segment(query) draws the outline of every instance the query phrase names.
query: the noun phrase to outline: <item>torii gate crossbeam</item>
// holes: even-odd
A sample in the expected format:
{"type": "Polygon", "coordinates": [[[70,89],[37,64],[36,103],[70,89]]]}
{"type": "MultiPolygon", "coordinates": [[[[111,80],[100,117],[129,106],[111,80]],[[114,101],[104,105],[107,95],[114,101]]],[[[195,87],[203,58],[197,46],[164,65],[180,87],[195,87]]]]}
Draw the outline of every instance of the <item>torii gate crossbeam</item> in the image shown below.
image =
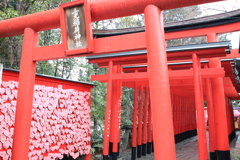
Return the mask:
{"type": "MultiPolygon", "coordinates": [[[[177,0],[179,1],[173,0],[140,0],[142,1],[136,0],[119,0],[115,1],[107,0],[97,0],[89,2],[90,3],[92,19],[93,22],[102,20],[133,15],[143,13],[145,7],[150,4],[155,5],[163,10],[165,10],[183,7],[200,4],[221,1],[219,0],[177,0]]],[[[31,28],[37,32],[45,30],[48,30],[60,27],[60,13],[59,9],[50,10],[33,14],[28,15],[10,19],[6,20],[0,22],[0,38],[14,36],[23,34],[25,28],[31,28]]]]}

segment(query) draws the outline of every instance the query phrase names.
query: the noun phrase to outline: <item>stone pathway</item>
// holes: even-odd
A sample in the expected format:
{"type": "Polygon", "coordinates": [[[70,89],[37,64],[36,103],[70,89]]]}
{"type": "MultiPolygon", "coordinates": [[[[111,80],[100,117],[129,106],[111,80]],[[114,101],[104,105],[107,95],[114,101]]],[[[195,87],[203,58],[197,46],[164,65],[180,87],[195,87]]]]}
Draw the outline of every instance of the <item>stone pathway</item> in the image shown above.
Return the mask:
{"type": "MultiPolygon", "coordinates": [[[[198,160],[198,140],[197,136],[190,138],[181,142],[176,144],[176,148],[177,160],[198,160]]],[[[232,160],[238,159],[234,157],[238,156],[236,155],[240,155],[240,131],[237,131],[236,133],[237,135],[230,145],[231,147],[231,152],[232,160]]],[[[131,151],[126,151],[119,155],[123,156],[122,157],[122,160],[130,160],[131,158],[131,151]]],[[[142,158],[137,158],[137,160],[154,160],[154,158],[153,154],[149,155],[140,157],[142,158]]],[[[208,137],[208,131],[207,133],[207,139],[208,137]]]]}

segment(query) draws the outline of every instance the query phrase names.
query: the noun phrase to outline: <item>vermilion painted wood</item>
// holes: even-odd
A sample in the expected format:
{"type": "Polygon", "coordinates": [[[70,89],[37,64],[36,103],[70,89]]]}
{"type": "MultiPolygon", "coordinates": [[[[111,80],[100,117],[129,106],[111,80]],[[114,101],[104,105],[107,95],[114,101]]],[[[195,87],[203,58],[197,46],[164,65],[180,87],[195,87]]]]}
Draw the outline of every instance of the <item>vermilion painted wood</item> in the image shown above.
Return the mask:
{"type": "MultiPolygon", "coordinates": [[[[158,6],[162,9],[170,9],[192,5],[195,5],[203,3],[215,2],[220,0],[200,0],[196,1],[192,0],[191,1],[187,0],[182,0],[175,4],[175,0],[168,0],[163,1],[155,0],[150,1],[144,0],[140,3],[136,0],[135,1],[121,0],[115,1],[113,2],[109,0],[101,0],[99,1],[93,1],[89,2],[91,10],[92,21],[97,21],[107,19],[120,17],[143,13],[145,7],[150,4],[154,4],[158,6]],[[128,9],[131,8],[131,10],[128,9]]],[[[0,22],[0,38],[14,36],[22,34],[25,28],[29,27],[36,31],[36,32],[50,29],[59,28],[60,24],[60,13],[59,9],[51,10],[20,17],[7,20],[0,22]]]]}
{"type": "Polygon", "coordinates": [[[229,98],[227,98],[227,102],[226,100],[228,106],[229,106],[230,113],[229,111],[230,116],[229,121],[230,119],[230,124],[231,132],[235,131],[234,120],[235,122],[233,112],[232,100],[229,98]]]}
{"type": "Polygon", "coordinates": [[[162,14],[159,8],[152,5],[148,5],[144,10],[146,30],[146,41],[148,54],[147,55],[148,59],[150,96],[153,124],[154,153],[154,158],[158,160],[163,159],[175,160],[176,156],[174,140],[174,134],[172,116],[171,102],[169,81],[168,74],[167,60],[164,31],[162,14]],[[168,154],[163,154],[158,151],[164,151],[168,154]]]}
{"type": "Polygon", "coordinates": [[[179,95],[179,106],[181,106],[181,132],[184,132],[184,106],[182,105],[182,101],[179,95]]]}
{"type": "MultiPolygon", "coordinates": [[[[46,76],[40,76],[36,75],[35,78],[35,84],[37,85],[41,85],[50,86],[56,88],[57,88],[59,84],[61,84],[63,88],[69,88],[67,87],[71,86],[70,88],[83,91],[90,91],[91,88],[93,88],[93,85],[86,84],[72,81],[67,81],[62,79],[58,79],[53,77],[46,76]]],[[[2,80],[5,81],[19,81],[19,72],[11,71],[7,70],[3,70],[3,75],[2,80]]]]}
{"type": "MultiPolygon", "coordinates": [[[[92,55],[108,53],[120,52],[146,49],[146,47],[145,32],[143,33],[137,33],[117,36],[95,39],[93,39],[94,48],[94,52],[90,54],[92,55]],[[107,45],[104,44],[109,44],[107,45]]],[[[55,59],[71,57],[73,56],[66,56],[64,52],[64,48],[62,44],[58,44],[58,45],[39,47],[34,48],[34,53],[33,60],[39,61],[55,59]],[[55,51],[56,52],[51,52],[51,51],[55,51]],[[49,54],[49,53],[53,53],[54,54],[49,54]]],[[[198,56],[199,57],[205,58],[218,57],[224,57],[226,56],[225,49],[212,49],[210,54],[204,50],[200,50],[195,52],[198,56]]],[[[178,52],[172,53],[167,54],[168,58],[169,61],[176,60],[182,60],[191,59],[191,54],[194,52],[190,51],[188,51],[179,53],[178,52]]],[[[142,55],[140,56],[136,56],[139,58],[132,58],[132,60],[143,59],[144,59],[146,64],[146,55],[142,55]]],[[[118,62],[122,60],[122,62],[126,61],[129,57],[121,57],[123,58],[118,58],[118,62]]],[[[96,63],[94,59],[89,62],[93,63],[96,63]]],[[[100,63],[99,59],[97,63],[100,63]]],[[[105,64],[106,67],[109,64],[105,64]]],[[[106,60],[103,60],[106,62],[107,58],[106,60]]]]}
{"type": "MultiPolygon", "coordinates": [[[[206,94],[207,106],[208,116],[208,120],[209,128],[208,126],[209,134],[209,148],[210,152],[214,153],[216,149],[216,144],[217,140],[216,139],[215,126],[213,102],[212,91],[211,84],[211,80],[207,78],[206,80],[205,78],[206,90],[206,94]]],[[[209,33],[208,35],[207,33],[207,41],[210,42],[217,42],[218,40],[218,38],[217,34],[213,33],[209,33]]],[[[204,68],[208,68],[209,67],[205,65],[204,68]]]]}
{"type": "Polygon", "coordinates": [[[184,131],[185,133],[188,129],[187,126],[186,117],[187,119],[187,114],[186,101],[185,97],[181,98],[184,100],[182,100],[183,106],[183,112],[184,116],[183,117],[183,122],[184,126],[183,129],[184,127],[184,131]]]}
{"type": "Polygon", "coordinates": [[[191,125],[191,121],[188,121],[191,119],[190,115],[192,114],[191,111],[190,107],[191,108],[193,108],[193,107],[189,105],[189,97],[186,97],[186,101],[187,113],[186,124],[187,122],[187,129],[188,131],[192,130],[191,125]]]}
{"type": "Polygon", "coordinates": [[[137,139],[138,137],[137,143],[138,145],[142,145],[142,119],[143,105],[144,93],[144,89],[142,85],[140,88],[140,98],[139,105],[138,120],[138,131],[137,135],[138,133],[137,139]]]}
{"type": "Polygon", "coordinates": [[[108,78],[107,95],[106,104],[105,115],[104,130],[104,134],[103,151],[103,155],[106,156],[108,155],[109,151],[109,143],[110,129],[111,113],[112,91],[112,80],[113,64],[111,60],[109,63],[108,78]]]}
{"type": "Polygon", "coordinates": [[[152,116],[151,109],[151,104],[149,100],[148,111],[148,118],[147,122],[148,120],[147,127],[147,134],[148,138],[147,136],[147,142],[152,142],[153,141],[152,136],[152,118],[151,114],[152,116]]]}
{"type": "Polygon", "coordinates": [[[134,105],[133,116],[133,120],[132,135],[132,147],[136,147],[137,145],[136,141],[137,137],[137,118],[138,114],[137,116],[138,108],[138,89],[137,82],[134,82],[134,105]]]}
{"type": "MultiPolygon", "coordinates": [[[[118,50],[119,51],[129,50],[133,49],[131,47],[137,46],[134,48],[141,48],[141,46],[135,44],[131,44],[126,47],[125,46],[121,48],[120,46],[118,50]]],[[[57,45],[61,48],[59,49],[55,49],[58,47],[54,46],[53,49],[51,45],[51,47],[45,47],[43,48],[47,48],[48,51],[53,50],[58,51],[56,50],[61,51],[58,53],[62,54],[61,47],[63,46],[59,45],[57,45]]],[[[104,53],[109,52],[115,49],[113,49],[114,47],[106,49],[105,48],[99,51],[99,53],[104,53]],[[105,51],[103,50],[105,49],[105,51]]],[[[58,58],[60,57],[56,57],[56,55],[52,57],[50,57],[50,59],[52,58],[56,59],[54,58],[58,58]]],[[[164,0],[163,4],[167,4],[169,2],[165,2],[164,0]]],[[[54,26],[54,21],[53,23],[49,25],[52,26],[54,26]]],[[[137,3],[135,0],[133,3],[132,1],[132,4],[137,3]]],[[[180,57],[183,58],[187,58],[187,56],[182,56],[184,57],[180,57]]],[[[177,55],[173,54],[172,57],[174,57],[177,55]]],[[[66,58],[65,54],[64,56],[63,54],[63,58],[66,58]]],[[[181,5],[184,5],[185,3],[181,3],[181,5]]],[[[123,2],[125,2],[125,0],[120,1],[123,2]]],[[[173,4],[169,5],[167,6],[172,6],[173,4]]],[[[14,34],[14,31],[10,32],[14,34]]],[[[0,23],[0,27],[1,25],[3,23],[0,23]]],[[[43,57],[43,59],[45,58],[46,60],[46,57],[43,57]]],[[[186,1],[186,3],[189,3],[189,2],[186,1]]],[[[44,26],[39,26],[41,28],[42,27],[44,26]]],[[[39,48],[35,49],[38,50],[39,50],[39,48]]],[[[40,60],[38,59],[33,59],[36,60],[40,60]]],[[[99,1],[95,3],[101,2],[99,1]]],[[[28,17],[29,19],[32,17],[28,17]]],[[[183,122],[184,125],[184,121],[180,121],[183,122]]],[[[32,20],[35,22],[37,21],[32,20]]],[[[15,23],[14,23],[15,25],[17,24],[15,23]]],[[[37,27],[35,28],[38,28],[38,25],[37,27]]],[[[137,38],[135,37],[134,37],[135,39],[137,38]]],[[[143,42],[145,41],[143,40],[142,40],[143,42]]],[[[8,26],[10,25],[5,25],[8,26]]],[[[194,1],[193,3],[195,3],[194,1]]],[[[22,21],[21,23],[23,23],[22,21]]],[[[122,36],[121,38],[123,38],[122,36]]],[[[46,51],[45,53],[47,53],[46,51]]],[[[49,53],[51,53],[50,51],[49,53]]],[[[58,54],[57,56],[59,56],[58,54]]],[[[206,56],[205,54],[204,56],[206,56]]],[[[143,5],[144,7],[144,4],[143,5]]],[[[125,15],[125,12],[124,13],[125,15]]],[[[108,40],[109,42],[109,39],[108,40]]]]}
{"type": "Polygon", "coordinates": [[[174,96],[173,98],[173,94],[171,94],[171,100],[172,106],[170,107],[172,107],[173,121],[174,135],[175,133],[175,106],[173,102],[174,96]]]}
{"type": "MultiPolygon", "coordinates": [[[[147,72],[140,72],[138,73],[125,73],[113,74],[112,77],[113,80],[129,81],[133,81],[148,80],[149,78],[149,76],[147,72]]],[[[220,77],[224,77],[225,73],[223,68],[217,68],[213,69],[207,68],[209,69],[199,69],[199,75],[203,76],[203,78],[209,78],[220,77]]],[[[193,70],[191,69],[189,70],[179,70],[173,71],[175,70],[169,71],[169,78],[172,79],[188,79],[193,78],[193,70]]],[[[107,78],[107,74],[103,75],[93,75],[91,76],[91,80],[99,80],[103,82],[106,82],[107,78]]]]}
{"type": "Polygon", "coordinates": [[[20,65],[21,70],[19,78],[18,100],[17,103],[16,110],[16,114],[13,141],[12,156],[12,160],[28,160],[30,134],[30,132],[32,113],[32,107],[35,78],[36,62],[32,62],[33,48],[37,45],[38,39],[38,34],[33,30],[29,28],[26,28],[24,32],[24,37],[22,53],[21,62],[21,67],[20,65]]]}
{"type": "MultiPolygon", "coordinates": [[[[91,160],[91,151],[90,153],[85,155],[85,160],[91,160]]],[[[89,104],[91,104],[91,98],[89,98],[88,101],[89,104]]],[[[91,141],[87,144],[91,146],[91,141]]],[[[91,137],[91,136],[90,132],[88,136],[91,137]]],[[[92,111],[90,114],[91,117],[92,113],[92,111]]],[[[89,105],[90,107],[91,110],[91,105],[89,105]]],[[[89,91],[90,93],[90,88],[89,91]]]]}
{"type": "Polygon", "coordinates": [[[87,154],[85,157],[86,160],[91,160],[91,154],[87,154]]]}
{"type": "Polygon", "coordinates": [[[185,111],[185,119],[184,117],[185,131],[186,131],[190,130],[188,122],[189,117],[188,116],[188,101],[187,97],[184,97],[184,101],[185,111]]]}
{"type": "MultiPolygon", "coordinates": [[[[198,57],[202,58],[221,57],[221,56],[224,57],[226,56],[226,51],[227,47],[224,47],[222,48],[205,49],[197,50],[182,51],[174,52],[169,52],[167,53],[167,57],[168,61],[178,60],[182,60],[191,59],[191,55],[194,53],[197,54],[198,57]],[[211,51],[211,55],[210,53],[211,51]]],[[[114,63],[118,63],[127,62],[130,64],[138,63],[139,59],[140,60],[144,61],[141,63],[146,63],[147,61],[147,54],[143,54],[145,55],[124,56],[118,57],[105,58],[97,59],[93,59],[89,60],[89,62],[94,63],[98,63],[103,65],[109,61],[110,60],[114,61],[114,63]]],[[[111,47],[113,49],[108,48],[108,51],[117,52],[119,52],[119,50],[125,50],[124,45],[121,45],[121,48],[117,49],[117,47],[113,47],[115,43],[121,43],[120,41],[116,42],[113,44],[113,39],[108,42],[107,42],[111,47]]],[[[126,37],[127,39],[131,39],[127,37],[128,35],[121,35],[126,37]]],[[[132,41],[130,40],[128,44],[128,45],[132,43],[132,41]]],[[[125,38],[122,39],[122,41],[126,42],[125,38]]],[[[95,43],[95,47],[96,46],[99,44],[95,43]]],[[[144,47],[146,48],[146,44],[143,45],[145,45],[144,47]]],[[[103,45],[102,43],[101,48],[103,45]]],[[[110,37],[105,38],[106,39],[110,37]]],[[[95,53],[91,54],[94,55],[94,54],[95,53]]]]}
{"type": "Polygon", "coordinates": [[[179,95],[179,104],[181,107],[181,132],[184,132],[184,106],[182,101],[179,95]]]}
{"type": "Polygon", "coordinates": [[[198,154],[199,160],[207,160],[208,158],[206,135],[205,118],[204,115],[203,98],[200,97],[204,96],[202,94],[201,86],[199,85],[202,85],[200,80],[199,71],[198,73],[199,64],[198,66],[199,61],[196,55],[197,54],[193,54],[193,61],[194,77],[194,81],[195,99],[195,103],[197,114],[197,118],[198,136],[198,154]]]}
{"type": "Polygon", "coordinates": [[[225,96],[225,100],[226,104],[225,102],[226,111],[227,125],[228,131],[228,135],[230,135],[232,131],[231,128],[230,112],[230,106],[228,104],[228,97],[225,96]]]}
{"type": "MultiPolygon", "coordinates": [[[[220,125],[215,125],[215,131],[216,135],[215,135],[217,140],[219,140],[216,143],[216,149],[222,151],[229,151],[228,135],[227,130],[227,125],[225,101],[225,97],[224,93],[223,82],[222,78],[213,78],[212,80],[211,78],[212,90],[212,91],[214,111],[215,124],[222,124],[220,125]],[[222,130],[221,131],[221,132],[218,131],[222,130]]],[[[218,58],[214,58],[209,60],[209,67],[212,68],[220,68],[221,66],[220,60],[218,58]]]]}
{"type": "Polygon", "coordinates": [[[191,117],[193,117],[195,112],[195,108],[193,106],[195,105],[192,105],[191,98],[192,97],[188,97],[188,101],[189,111],[189,119],[190,123],[189,121],[190,129],[191,130],[197,129],[195,128],[194,127],[194,122],[195,122],[193,118],[191,117]]]}
{"type": "Polygon", "coordinates": [[[174,126],[174,134],[178,134],[178,118],[177,105],[175,101],[176,101],[176,95],[175,97],[172,93],[173,100],[172,104],[174,107],[174,116],[172,117],[174,117],[173,121],[175,125],[174,126]]]}
{"type": "Polygon", "coordinates": [[[177,96],[173,96],[175,97],[174,100],[173,104],[175,104],[176,108],[176,133],[174,134],[179,134],[180,133],[179,130],[179,111],[180,107],[176,106],[179,105],[177,103],[178,97],[177,96]]]}
{"type": "Polygon", "coordinates": [[[143,125],[144,123],[143,128],[143,136],[142,143],[145,144],[147,143],[147,119],[149,112],[148,114],[148,109],[149,103],[148,105],[149,101],[148,103],[149,99],[149,91],[148,86],[145,90],[145,94],[144,109],[144,116],[143,125]]]}
{"type": "MultiPolygon", "coordinates": [[[[121,100],[122,94],[122,82],[118,80],[117,79],[118,88],[117,103],[116,105],[118,109],[118,129],[117,136],[114,138],[117,140],[114,140],[120,144],[120,131],[121,115],[121,104],[122,98],[121,100]]],[[[117,68],[117,73],[122,73],[122,69],[121,65],[118,65],[117,68]]],[[[115,145],[116,151],[117,151],[118,147],[117,149],[118,145],[115,145]]]]}
{"type": "MultiPolygon", "coordinates": [[[[115,95],[116,93],[115,98],[116,96],[114,103],[112,107],[113,107],[115,111],[115,114],[114,119],[112,116],[113,120],[113,125],[112,123],[113,128],[112,126],[113,129],[111,134],[113,134],[113,147],[112,151],[114,152],[118,152],[118,147],[119,139],[118,137],[120,128],[119,123],[120,125],[119,120],[120,122],[119,111],[119,105],[118,107],[119,101],[119,96],[120,98],[119,91],[120,93],[119,88],[119,82],[115,82],[116,87],[115,90],[115,95]]],[[[114,91],[113,92],[114,94],[114,91]]]]}
{"type": "Polygon", "coordinates": [[[178,96],[177,100],[177,104],[179,107],[179,133],[183,132],[182,131],[182,105],[180,103],[180,99],[178,95],[177,98],[178,96]]]}
{"type": "MultiPolygon", "coordinates": [[[[179,82],[179,84],[175,83],[172,83],[172,80],[170,80],[170,85],[171,93],[183,95],[188,96],[190,96],[194,94],[193,90],[193,85],[189,80],[190,84],[184,83],[188,81],[182,80],[177,81],[175,82],[179,82]],[[181,87],[184,87],[184,91],[183,93],[183,88],[181,87]],[[182,81],[184,82],[182,83],[181,81],[182,81]]],[[[239,97],[237,92],[235,88],[231,83],[232,83],[230,79],[226,77],[224,79],[223,77],[224,85],[224,94],[228,96],[229,97],[238,99],[237,98],[239,97]]],[[[132,84],[135,82],[123,82],[123,86],[125,86],[129,88],[133,88],[134,85],[132,84]]],[[[147,81],[138,81],[138,83],[144,86],[149,86],[149,82],[147,81]]],[[[206,94],[205,92],[203,93],[206,94]]],[[[203,90],[205,91],[205,89],[203,90]]]]}
{"type": "Polygon", "coordinates": [[[186,111],[187,109],[186,114],[187,116],[185,120],[186,120],[186,125],[187,131],[191,130],[191,126],[189,125],[191,125],[189,119],[190,119],[191,111],[190,113],[189,99],[190,98],[186,97],[186,111]]]}
{"type": "MultiPolygon", "coordinates": [[[[116,138],[118,132],[117,131],[119,127],[118,124],[119,119],[118,118],[118,110],[117,106],[118,96],[118,84],[115,82],[113,82],[112,94],[115,93],[115,95],[113,96],[111,95],[112,100],[111,109],[111,113],[110,130],[110,141],[113,145],[115,149],[116,143],[117,143],[116,138]]],[[[115,65],[113,65],[113,73],[117,73],[117,66],[115,65]]],[[[112,147],[112,152],[114,152],[113,149],[112,147]]]]}
{"type": "Polygon", "coordinates": [[[208,122],[209,138],[209,146],[210,152],[215,152],[216,143],[215,134],[215,129],[214,114],[212,98],[212,94],[211,87],[210,79],[205,79],[206,89],[206,96],[207,104],[208,118],[208,122]]]}
{"type": "MultiPolygon", "coordinates": [[[[168,68],[172,70],[183,70],[187,69],[192,68],[192,64],[183,64],[179,65],[169,65],[168,68]]],[[[227,54],[227,57],[218,57],[222,59],[231,58],[235,58],[239,56],[238,51],[238,49],[231,49],[231,54],[227,54]]],[[[231,73],[232,75],[232,67],[229,61],[227,62],[221,62],[221,63],[226,71],[231,73]]],[[[135,69],[131,68],[124,68],[124,73],[132,73],[135,69]]],[[[137,68],[139,72],[146,72],[147,68],[148,67],[139,67],[137,68]]],[[[182,61],[167,61],[170,63],[184,62],[186,61],[188,62],[192,60],[184,60],[182,61]]],[[[206,63],[202,63],[201,66],[203,67],[205,64],[206,63]]],[[[145,65],[146,63],[142,64],[138,64],[137,65],[145,65]]],[[[225,77],[229,76],[233,76],[231,75],[228,75],[225,77]]],[[[200,59],[203,60],[208,60],[206,59],[200,59]]],[[[130,63],[129,65],[126,66],[131,66],[131,65],[130,63]]],[[[98,63],[98,61],[94,61],[97,63],[98,63]]],[[[136,65],[136,64],[131,64],[134,65],[136,65]]]]}

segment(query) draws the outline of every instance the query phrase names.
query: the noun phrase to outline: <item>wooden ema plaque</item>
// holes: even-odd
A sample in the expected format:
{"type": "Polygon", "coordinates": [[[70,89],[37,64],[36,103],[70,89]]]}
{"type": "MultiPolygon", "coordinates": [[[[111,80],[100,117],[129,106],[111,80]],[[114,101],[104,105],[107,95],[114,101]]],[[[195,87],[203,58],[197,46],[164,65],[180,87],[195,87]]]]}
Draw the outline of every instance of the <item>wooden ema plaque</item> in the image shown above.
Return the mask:
{"type": "Polygon", "coordinates": [[[62,38],[62,42],[64,46],[64,50],[67,55],[84,54],[89,53],[93,51],[93,46],[92,33],[91,24],[90,7],[88,3],[88,0],[77,0],[79,1],[68,2],[70,3],[65,3],[60,5],[60,18],[61,24],[62,38]]]}

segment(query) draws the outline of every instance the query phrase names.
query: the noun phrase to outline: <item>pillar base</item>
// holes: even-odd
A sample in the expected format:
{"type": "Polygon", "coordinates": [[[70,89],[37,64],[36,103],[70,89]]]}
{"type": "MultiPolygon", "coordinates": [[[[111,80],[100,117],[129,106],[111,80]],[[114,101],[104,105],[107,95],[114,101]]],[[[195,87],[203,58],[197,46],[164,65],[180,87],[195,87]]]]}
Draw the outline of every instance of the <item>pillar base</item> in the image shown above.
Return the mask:
{"type": "Polygon", "coordinates": [[[152,142],[152,152],[154,152],[154,142],[152,142]]]}
{"type": "Polygon", "coordinates": [[[209,152],[210,158],[210,160],[216,160],[216,156],[215,152],[209,152]]]}
{"type": "Polygon", "coordinates": [[[197,130],[196,128],[194,131],[194,136],[197,136],[198,135],[197,130]]]}
{"type": "Polygon", "coordinates": [[[117,160],[118,158],[118,152],[112,152],[112,160],[117,160]]]}
{"type": "MultiPolygon", "coordinates": [[[[113,146],[113,142],[109,142],[109,155],[112,156],[112,155],[113,151],[112,153],[113,146]]],[[[116,152],[119,157],[119,155],[120,143],[118,143],[118,152],[116,152]]]]}
{"type": "Polygon", "coordinates": [[[113,142],[109,142],[109,154],[111,157],[112,154],[113,142]]]}
{"type": "Polygon", "coordinates": [[[232,140],[236,137],[236,133],[234,129],[229,135],[228,138],[229,138],[229,142],[230,144],[232,140]]]}
{"type": "Polygon", "coordinates": [[[118,143],[118,151],[117,154],[119,158],[120,156],[120,143],[118,143]]]}
{"type": "Polygon", "coordinates": [[[178,143],[183,141],[189,138],[196,136],[196,130],[190,130],[177,134],[174,135],[175,141],[175,143],[178,143]]]}
{"type": "Polygon", "coordinates": [[[137,145],[137,156],[139,159],[142,155],[142,145],[137,145]]]}
{"type": "Polygon", "coordinates": [[[132,149],[131,160],[136,160],[136,147],[132,147],[132,149]]]}
{"type": "Polygon", "coordinates": [[[177,134],[174,135],[175,143],[178,143],[178,138],[177,134]]]}
{"type": "Polygon", "coordinates": [[[152,150],[152,142],[147,142],[147,154],[151,154],[152,150]]]}
{"type": "Polygon", "coordinates": [[[108,155],[103,155],[103,160],[108,160],[108,155]]]}
{"type": "Polygon", "coordinates": [[[146,144],[142,144],[142,155],[145,156],[146,156],[146,154],[147,144],[145,143],[146,144]]]}
{"type": "Polygon", "coordinates": [[[180,133],[179,136],[179,140],[180,142],[183,141],[183,133],[180,133]]]}
{"type": "Polygon", "coordinates": [[[217,159],[218,160],[231,160],[230,154],[230,150],[225,151],[221,151],[217,150],[215,151],[217,159]]]}

